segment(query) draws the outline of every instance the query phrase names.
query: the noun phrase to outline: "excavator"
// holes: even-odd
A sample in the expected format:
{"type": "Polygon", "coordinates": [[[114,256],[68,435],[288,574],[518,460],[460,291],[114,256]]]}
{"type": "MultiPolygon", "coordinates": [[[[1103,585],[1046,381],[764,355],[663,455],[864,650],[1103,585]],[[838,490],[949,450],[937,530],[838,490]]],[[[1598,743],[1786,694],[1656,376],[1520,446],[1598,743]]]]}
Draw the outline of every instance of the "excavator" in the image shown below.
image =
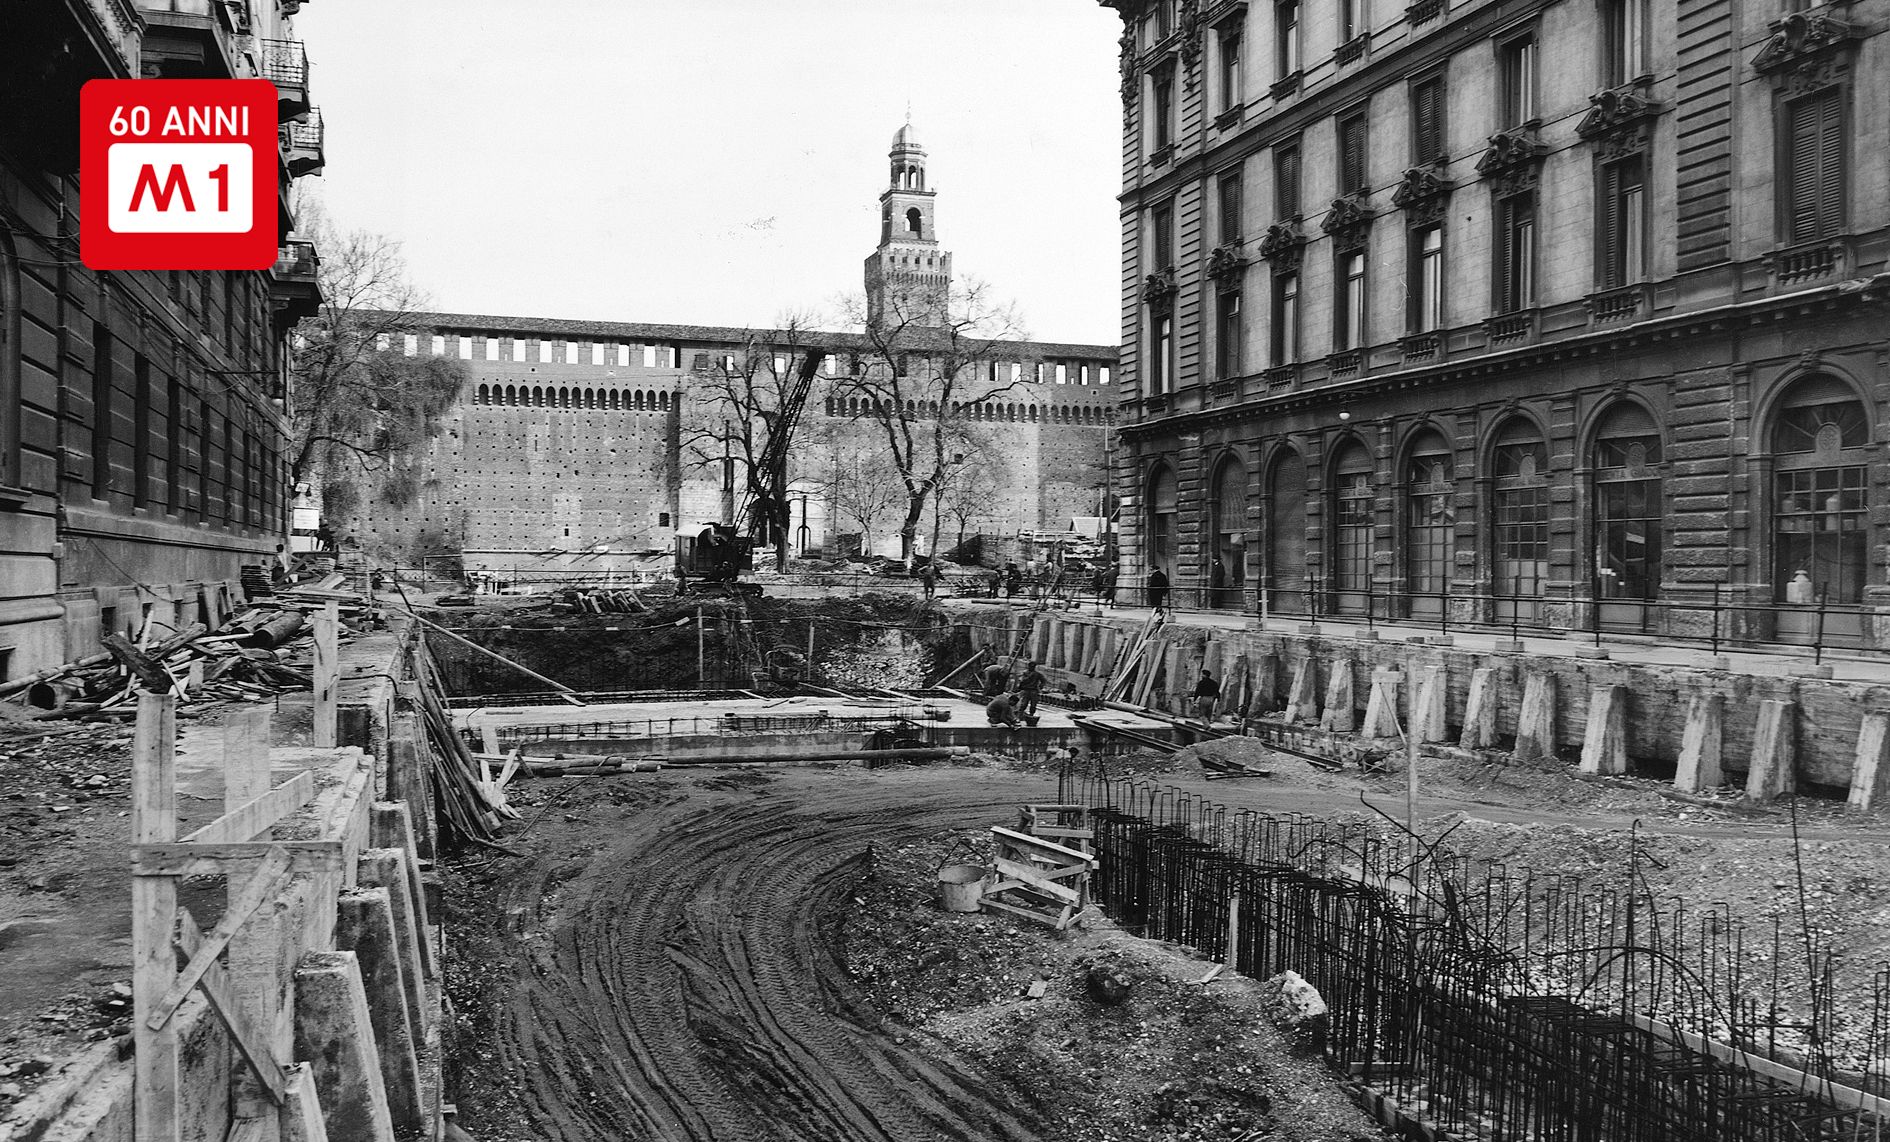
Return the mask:
{"type": "MultiPolygon", "coordinates": [[[[790,444],[827,351],[819,348],[806,349],[778,410],[761,414],[771,420],[770,431],[762,455],[747,474],[747,494],[734,523],[711,523],[692,534],[677,533],[675,562],[679,594],[709,594],[760,597],[761,585],[741,578],[754,570],[754,553],[759,541],[767,538],[771,522],[769,506],[782,503],[787,495],[787,459],[790,444]]],[[[787,543],[786,535],[773,536],[776,543],[787,543]]]]}

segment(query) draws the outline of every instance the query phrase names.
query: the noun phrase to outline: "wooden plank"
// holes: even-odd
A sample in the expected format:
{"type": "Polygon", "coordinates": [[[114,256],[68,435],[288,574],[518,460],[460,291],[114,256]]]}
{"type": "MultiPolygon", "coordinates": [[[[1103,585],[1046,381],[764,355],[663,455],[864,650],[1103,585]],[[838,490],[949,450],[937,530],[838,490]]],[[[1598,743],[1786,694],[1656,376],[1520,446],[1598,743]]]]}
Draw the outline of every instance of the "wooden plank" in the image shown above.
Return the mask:
{"type": "MultiPolygon", "coordinates": [[[[212,956],[208,968],[198,983],[212,1009],[223,1023],[239,1053],[273,1103],[279,1106],[285,1102],[285,1086],[282,1066],[268,1049],[267,1039],[252,1027],[236,1002],[227,975],[212,956]]],[[[180,959],[195,961],[202,948],[201,937],[192,918],[186,910],[181,915],[173,953],[180,959]]]]}
{"type": "Polygon", "coordinates": [[[1022,881],[1035,892],[1073,903],[1079,899],[1079,894],[1075,890],[1038,875],[1037,871],[1029,866],[999,858],[995,862],[996,871],[1001,874],[1022,881]]]}
{"type": "MultiPolygon", "coordinates": [[[[175,923],[177,886],[174,878],[135,877],[132,884],[134,1047],[134,1130],[139,1142],[180,1142],[179,1045],[176,1027],[153,1029],[147,1025],[148,1016],[171,986],[176,969],[171,933],[175,923]]],[[[132,762],[132,836],[135,844],[164,844],[176,837],[175,744],[177,699],[169,693],[140,693],[132,762]]]]}
{"type": "Polygon", "coordinates": [[[290,867],[290,857],[286,851],[274,848],[255,870],[242,890],[240,897],[229,905],[216,928],[202,941],[165,995],[145,1018],[148,1026],[155,1030],[164,1026],[194,987],[253,913],[280,890],[281,880],[290,867]]]}
{"type": "Polygon", "coordinates": [[[175,681],[159,662],[150,657],[119,634],[106,634],[99,639],[106,649],[140,680],[149,691],[156,692],[169,692],[175,685],[175,681]]]}
{"type": "Polygon", "coordinates": [[[313,775],[305,771],[281,785],[194,831],[183,839],[186,844],[215,844],[250,841],[258,833],[311,802],[315,795],[313,775]]]}
{"type": "Polygon", "coordinates": [[[154,843],[133,846],[131,873],[136,878],[157,878],[224,874],[232,861],[258,860],[267,856],[272,849],[280,847],[290,855],[297,871],[309,865],[337,864],[343,856],[343,845],[339,840],[235,842],[215,844],[197,844],[180,842],[154,843]]]}
{"type": "Polygon", "coordinates": [[[338,655],[339,614],[337,604],[330,600],[315,617],[313,669],[314,713],[312,744],[317,748],[334,748],[337,742],[339,664],[338,655]]]}
{"type": "Polygon", "coordinates": [[[1030,920],[1059,930],[1067,921],[1069,909],[1065,908],[1060,915],[1051,915],[985,897],[980,903],[982,908],[995,910],[1030,920]]]}
{"type": "Polygon", "coordinates": [[[993,826],[990,831],[998,841],[1013,844],[1036,854],[1063,858],[1060,863],[1083,863],[1094,866],[1097,862],[1096,858],[1075,849],[1060,845],[1014,830],[999,826],[993,826]]]}
{"type": "Polygon", "coordinates": [[[1662,1039],[1679,1042],[1696,1053],[1709,1055],[1796,1090],[1825,1100],[1836,1106],[1859,1109],[1874,1115],[1890,1116],[1890,1100],[1832,1082],[1715,1040],[1711,1040],[1635,1014],[1628,1014],[1628,1021],[1662,1039]]]}

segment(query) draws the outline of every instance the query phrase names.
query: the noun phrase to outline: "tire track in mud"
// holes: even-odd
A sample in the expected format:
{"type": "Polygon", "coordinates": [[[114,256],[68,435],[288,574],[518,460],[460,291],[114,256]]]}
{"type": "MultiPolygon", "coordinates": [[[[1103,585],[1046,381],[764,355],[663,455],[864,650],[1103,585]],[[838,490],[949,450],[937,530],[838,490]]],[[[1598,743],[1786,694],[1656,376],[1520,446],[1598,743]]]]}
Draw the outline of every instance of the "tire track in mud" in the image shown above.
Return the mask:
{"type": "Polygon", "coordinates": [[[814,785],[801,795],[726,796],[693,789],[684,801],[603,825],[589,858],[542,859],[509,877],[499,892],[500,917],[528,918],[509,944],[514,959],[486,965],[494,1042],[481,1045],[507,1080],[502,1099],[543,1138],[592,1141],[923,1142],[934,1140],[1034,1142],[1044,1128],[1027,1099],[947,1048],[905,1031],[897,1043],[824,936],[867,870],[867,846],[1002,819],[1017,801],[929,780],[914,787],[814,785]]]}

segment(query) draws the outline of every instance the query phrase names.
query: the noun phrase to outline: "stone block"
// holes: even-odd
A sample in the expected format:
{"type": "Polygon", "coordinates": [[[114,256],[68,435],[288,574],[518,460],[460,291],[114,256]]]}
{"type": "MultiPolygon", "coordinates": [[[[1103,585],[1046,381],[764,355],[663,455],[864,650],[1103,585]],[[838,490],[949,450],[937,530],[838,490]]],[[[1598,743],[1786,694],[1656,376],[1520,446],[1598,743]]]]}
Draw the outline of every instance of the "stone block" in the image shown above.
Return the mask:
{"type": "Polygon", "coordinates": [[[310,1063],[298,1062],[287,1068],[285,1100],[280,1117],[280,1136],[283,1142],[328,1142],[321,1104],[310,1063]]]}
{"type": "Polygon", "coordinates": [[[1864,714],[1860,727],[1848,800],[1852,809],[1867,810],[1874,808],[1881,802],[1886,787],[1890,787],[1890,714],[1875,712],[1864,714]]]}
{"type": "Polygon", "coordinates": [[[1779,700],[1762,700],[1759,704],[1758,721],[1755,729],[1751,762],[1747,777],[1746,797],[1754,802],[1767,803],[1795,789],[1796,749],[1796,703],[1779,700]]]}
{"type": "Polygon", "coordinates": [[[1397,671],[1382,668],[1373,670],[1362,735],[1369,740],[1396,740],[1402,737],[1398,708],[1400,687],[1398,679],[1402,676],[1397,671]]]}
{"type": "Polygon", "coordinates": [[[1446,667],[1441,664],[1413,668],[1416,679],[1416,705],[1412,715],[1414,733],[1418,742],[1442,742],[1448,739],[1448,676],[1446,667]]]}
{"type": "Polygon", "coordinates": [[[1494,668],[1480,667],[1472,671],[1467,697],[1460,746],[1465,749],[1492,749],[1497,743],[1498,712],[1496,674],[1494,668]]]}
{"type": "Polygon", "coordinates": [[[1309,655],[1297,665],[1288,694],[1286,715],[1287,721],[1311,724],[1317,723],[1319,719],[1316,660],[1309,655]]]}
{"type": "Polygon", "coordinates": [[[1585,774],[1616,775],[1627,773],[1626,728],[1627,687],[1618,685],[1593,687],[1589,705],[1587,723],[1584,732],[1579,770],[1585,774]]]}
{"type": "Polygon", "coordinates": [[[1723,783],[1722,754],[1724,731],[1724,696],[1717,693],[1696,693],[1690,700],[1674,782],[1675,789],[1683,792],[1696,793],[1715,788],[1723,783]]]}
{"type": "Polygon", "coordinates": [[[351,952],[307,952],[295,972],[295,1057],[311,1064],[326,1135],[351,1142],[393,1142],[394,1130],[384,1089],[378,1047],[356,956],[351,952]]]}
{"type": "Polygon", "coordinates": [[[1319,722],[1321,728],[1330,732],[1341,733],[1352,733],[1356,724],[1356,713],[1354,705],[1354,667],[1349,660],[1340,659],[1333,662],[1325,696],[1325,708],[1319,722]]]}
{"type": "Polygon", "coordinates": [[[1530,673],[1526,679],[1513,756],[1520,761],[1554,760],[1557,756],[1556,717],[1556,689],[1554,676],[1546,673],[1530,673]]]}
{"type": "Polygon", "coordinates": [[[386,1106],[396,1130],[406,1136],[420,1129],[426,1117],[418,1068],[419,1048],[425,1036],[410,1001],[399,931],[395,922],[388,888],[358,888],[340,896],[335,940],[340,949],[355,954],[377,1047],[386,1106]]]}

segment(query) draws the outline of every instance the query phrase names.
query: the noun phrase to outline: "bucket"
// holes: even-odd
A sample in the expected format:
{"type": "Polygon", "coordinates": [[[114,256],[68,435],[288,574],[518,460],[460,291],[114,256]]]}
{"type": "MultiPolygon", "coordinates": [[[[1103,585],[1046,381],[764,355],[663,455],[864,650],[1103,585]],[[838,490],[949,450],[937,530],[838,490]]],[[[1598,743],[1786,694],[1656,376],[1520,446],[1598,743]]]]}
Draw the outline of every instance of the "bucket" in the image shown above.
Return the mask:
{"type": "Polygon", "coordinates": [[[939,904],[942,909],[949,912],[971,913],[979,911],[983,880],[987,872],[982,866],[957,864],[942,867],[937,874],[939,904]]]}

